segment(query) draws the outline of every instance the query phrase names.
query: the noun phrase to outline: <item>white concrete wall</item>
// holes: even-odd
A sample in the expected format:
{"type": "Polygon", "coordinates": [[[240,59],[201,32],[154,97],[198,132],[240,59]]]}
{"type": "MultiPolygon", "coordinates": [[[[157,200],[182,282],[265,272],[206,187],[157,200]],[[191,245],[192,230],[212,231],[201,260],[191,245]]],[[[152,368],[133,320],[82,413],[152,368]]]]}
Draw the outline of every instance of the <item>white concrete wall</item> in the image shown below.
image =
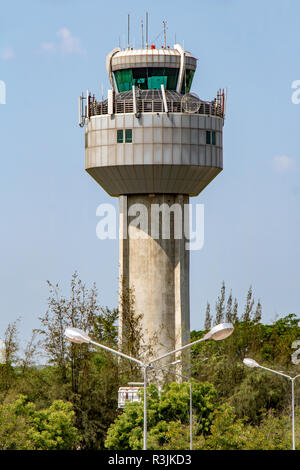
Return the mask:
{"type": "Polygon", "coordinates": [[[86,127],[86,169],[97,182],[110,194],[114,196],[122,194],[137,194],[143,192],[176,193],[196,195],[223,169],[222,144],[222,137],[223,119],[209,116],[180,114],[181,113],[167,114],[145,113],[138,119],[132,114],[123,114],[111,116],[94,116],[90,118],[86,127]],[[133,129],[132,143],[117,143],[117,129],[133,129]],[[216,131],[216,145],[206,145],[206,130],[216,131]],[[154,174],[150,166],[163,166],[161,170],[156,169],[154,174]],[[161,171],[165,172],[163,176],[159,176],[161,171]]]}

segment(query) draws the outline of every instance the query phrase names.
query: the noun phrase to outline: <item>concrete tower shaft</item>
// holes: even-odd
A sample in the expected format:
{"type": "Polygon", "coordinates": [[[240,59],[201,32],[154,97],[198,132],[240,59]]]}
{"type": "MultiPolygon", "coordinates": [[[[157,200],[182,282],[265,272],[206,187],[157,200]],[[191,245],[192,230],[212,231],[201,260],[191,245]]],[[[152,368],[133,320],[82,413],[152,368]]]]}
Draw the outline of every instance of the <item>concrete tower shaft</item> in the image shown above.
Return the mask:
{"type": "MultiPolygon", "coordinates": [[[[137,195],[121,196],[119,200],[120,212],[120,267],[120,279],[125,279],[128,287],[134,287],[136,312],[144,312],[143,323],[144,338],[147,346],[153,345],[157,355],[185,345],[189,339],[190,330],[189,299],[189,251],[185,249],[186,240],[184,234],[177,233],[189,225],[188,210],[189,197],[185,195],[158,194],[148,195],[137,195]],[[140,211],[139,215],[146,219],[146,224],[136,226],[130,225],[132,218],[129,214],[135,214],[136,210],[140,211]],[[174,227],[176,223],[179,231],[174,227]]],[[[119,339],[121,344],[123,337],[123,327],[121,323],[119,331],[119,339]]]]}

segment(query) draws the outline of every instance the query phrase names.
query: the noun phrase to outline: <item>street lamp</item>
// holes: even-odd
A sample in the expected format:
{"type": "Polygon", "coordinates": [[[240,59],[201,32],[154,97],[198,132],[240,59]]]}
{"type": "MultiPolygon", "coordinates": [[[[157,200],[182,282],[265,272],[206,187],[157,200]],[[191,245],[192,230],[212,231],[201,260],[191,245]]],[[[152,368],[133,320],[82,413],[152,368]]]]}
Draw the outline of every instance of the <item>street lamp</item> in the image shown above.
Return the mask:
{"type": "Polygon", "coordinates": [[[218,341],[225,339],[233,332],[234,328],[231,323],[224,323],[215,326],[202,338],[186,345],[169,352],[152,360],[146,364],[139,360],[94,341],[83,331],[77,328],[70,327],[65,330],[65,334],[66,338],[75,343],[82,343],[93,344],[101,348],[139,364],[143,370],[144,388],[144,418],[143,441],[143,449],[147,451],[147,374],[148,368],[151,368],[153,363],[158,361],[171,355],[184,350],[206,340],[212,339],[218,341]]]}
{"type": "Polygon", "coordinates": [[[259,364],[254,360],[250,358],[244,358],[243,363],[247,366],[251,368],[260,368],[276,374],[284,377],[291,381],[292,387],[292,434],[293,446],[293,450],[295,450],[295,417],[294,410],[295,406],[294,393],[294,383],[296,378],[300,377],[300,374],[294,377],[292,377],[281,372],[270,369],[263,366],[259,364]]]}
{"type": "MultiPolygon", "coordinates": [[[[154,363],[171,355],[184,350],[193,346],[201,342],[212,339],[216,341],[219,341],[224,339],[231,335],[234,329],[233,325],[230,323],[223,323],[215,326],[207,333],[200,339],[188,344],[169,352],[150,361],[148,365],[144,367],[144,372],[145,382],[146,384],[147,369],[153,367],[153,363],[154,363]]],[[[144,396],[144,449],[148,448],[147,447],[147,404],[144,396]]]]}
{"type": "MultiPolygon", "coordinates": [[[[190,417],[189,415],[190,427],[190,450],[193,450],[193,416],[192,412],[193,408],[192,397],[192,383],[191,376],[188,377],[188,376],[177,373],[173,371],[173,374],[185,379],[190,382],[189,383],[189,390],[190,406],[189,411],[190,417]]],[[[205,358],[193,365],[187,372],[191,372],[192,367],[193,367],[207,360],[209,358],[205,358]]],[[[177,360],[177,361],[168,364],[167,366],[174,365],[182,362],[181,360],[177,360]]],[[[152,366],[156,369],[158,368],[161,369],[167,368],[165,366],[157,367],[152,366]]]]}

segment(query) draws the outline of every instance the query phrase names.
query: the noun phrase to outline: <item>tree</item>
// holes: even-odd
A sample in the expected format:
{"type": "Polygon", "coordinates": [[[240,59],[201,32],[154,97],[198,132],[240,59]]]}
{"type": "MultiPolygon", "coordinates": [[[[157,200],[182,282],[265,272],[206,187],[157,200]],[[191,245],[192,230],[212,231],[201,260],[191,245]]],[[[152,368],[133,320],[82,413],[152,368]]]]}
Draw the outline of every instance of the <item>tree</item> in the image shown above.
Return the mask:
{"type": "Polygon", "coordinates": [[[231,323],[232,323],[233,319],[232,303],[233,303],[232,295],[232,291],[231,291],[227,301],[226,316],[226,322],[231,323]]]}
{"type": "Polygon", "coordinates": [[[117,343],[117,332],[116,321],[118,317],[118,309],[111,310],[100,306],[98,302],[98,294],[95,284],[89,290],[75,272],[71,280],[70,298],[66,297],[62,294],[58,284],[54,285],[48,281],[50,292],[47,312],[40,319],[42,326],[38,331],[44,339],[44,348],[49,358],[49,362],[54,368],[55,372],[51,389],[57,398],[72,401],[76,417],[76,424],[81,434],[81,447],[86,448],[101,448],[107,428],[116,415],[117,401],[117,391],[119,383],[118,365],[116,359],[105,351],[91,348],[86,344],[79,345],[71,343],[66,339],[64,332],[67,327],[74,327],[82,329],[97,342],[115,347],[117,343]]]}
{"type": "MultiPolygon", "coordinates": [[[[120,315],[119,322],[122,322],[121,327],[122,333],[119,346],[121,351],[131,357],[142,360],[146,358],[143,357],[143,346],[142,313],[136,312],[135,305],[135,297],[134,288],[127,285],[127,280],[122,277],[119,297],[120,295],[120,315]]],[[[123,372],[127,373],[131,380],[136,379],[140,377],[140,367],[132,361],[122,361],[123,368],[123,372]]]]}
{"type": "Polygon", "coordinates": [[[235,297],[234,301],[232,313],[232,323],[235,324],[238,322],[238,303],[236,298],[235,297]]]}
{"type": "Polygon", "coordinates": [[[207,301],[206,313],[204,329],[208,331],[209,330],[211,329],[212,323],[212,317],[210,313],[210,305],[207,301]]]}
{"type": "Polygon", "coordinates": [[[216,411],[211,429],[211,434],[207,437],[204,448],[207,450],[238,450],[247,449],[248,442],[252,440],[253,432],[249,426],[248,429],[242,419],[237,419],[234,408],[227,405],[223,405],[216,411]]]}
{"type": "Polygon", "coordinates": [[[1,450],[65,450],[74,448],[79,440],[78,432],[74,425],[74,412],[71,404],[61,401],[54,401],[48,409],[41,410],[37,410],[34,404],[28,401],[25,396],[21,396],[11,403],[5,403],[0,406],[0,436],[1,434],[0,447],[1,450]]]}
{"type": "Polygon", "coordinates": [[[18,334],[18,326],[19,318],[15,322],[9,323],[5,331],[4,336],[4,361],[2,365],[0,362],[0,391],[4,398],[6,396],[9,390],[13,385],[16,379],[16,375],[13,366],[17,364],[18,360],[17,353],[19,349],[18,334]]]}
{"type": "Polygon", "coordinates": [[[216,311],[215,324],[219,324],[223,322],[225,309],[225,285],[224,280],[221,287],[221,292],[216,303],[216,311]]]}
{"type": "Polygon", "coordinates": [[[247,295],[246,303],[242,319],[245,322],[250,322],[252,316],[252,312],[254,304],[254,302],[252,290],[252,286],[250,284],[247,295]]]}
{"type": "Polygon", "coordinates": [[[260,300],[258,300],[258,301],[255,312],[254,313],[253,319],[254,323],[259,323],[261,321],[262,317],[262,306],[260,302],[260,300]]]}

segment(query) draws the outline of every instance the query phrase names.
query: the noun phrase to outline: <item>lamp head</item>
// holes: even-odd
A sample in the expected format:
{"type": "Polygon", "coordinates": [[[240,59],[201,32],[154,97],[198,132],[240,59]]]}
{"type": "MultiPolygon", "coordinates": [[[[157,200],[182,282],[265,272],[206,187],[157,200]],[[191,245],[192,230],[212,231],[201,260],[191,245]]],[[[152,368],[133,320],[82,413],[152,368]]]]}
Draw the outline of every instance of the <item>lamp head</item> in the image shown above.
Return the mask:
{"type": "Polygon", "coordinates": [[[219,341],[224,339],[231,335],[234,329],[233,325],[230,323],[222,323],[213,327],[204,337],[205,340],[210,339],[212,339],[216,341],[219,341]]]}
{"type": "Polygon", "coordinates": [[[251,368],[259,367],[259,364],[254,360],[250,358],[244,358],[243,361],[243,363],[247,366],[251,368]]]}
{"type": "Polygon", "coordinates": [[[71,328],[66,328],[65,333],[66,338],[72,342],[80,344],[85,343],[90,343],[91,340],[89,336],[83,331],[77,328],[73,328],[69,327],[71,328]]]}

